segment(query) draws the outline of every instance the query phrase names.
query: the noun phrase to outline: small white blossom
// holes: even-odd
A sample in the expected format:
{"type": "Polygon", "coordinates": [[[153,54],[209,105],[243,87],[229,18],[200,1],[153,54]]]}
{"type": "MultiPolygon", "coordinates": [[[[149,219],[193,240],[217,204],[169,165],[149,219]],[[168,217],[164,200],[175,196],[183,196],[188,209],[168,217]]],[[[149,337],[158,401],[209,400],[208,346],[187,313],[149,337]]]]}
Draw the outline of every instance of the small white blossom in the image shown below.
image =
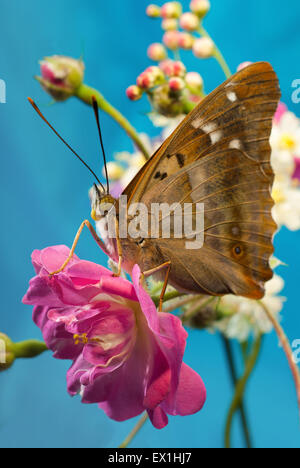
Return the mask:
{"type": "MultiPolygon", "coordinates": [[[[272,325],[260,303],[256,301],[245,298],[229,295],[222,298],[219,305],[220,310],[228,311],[228,316],[214,323],[214,328],[222,332],[229,338],[235,338],[242,342],[246,341],[252,333],[256,336],[260,333],[265,334],[272,331],[272,325]]],[[[283,306],[285,299],[277,294],[284,288],[284,281],[280,276],[274,275],[273,279],[266,284],[266,293],[262,301],[272,314],[278,318],[283,306]]]]}

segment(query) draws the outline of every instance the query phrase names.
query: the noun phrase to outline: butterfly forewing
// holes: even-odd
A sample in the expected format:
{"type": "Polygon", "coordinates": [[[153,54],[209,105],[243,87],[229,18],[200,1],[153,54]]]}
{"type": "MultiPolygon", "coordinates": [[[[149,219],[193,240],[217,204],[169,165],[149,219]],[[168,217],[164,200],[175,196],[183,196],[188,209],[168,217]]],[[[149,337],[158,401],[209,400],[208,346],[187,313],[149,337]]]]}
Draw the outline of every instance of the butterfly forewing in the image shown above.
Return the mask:
{"type": "MultiPolygon", "coordinates": [[[[151,250],[155,248],[161,261],[171,261],[170,284],[188,292],[199,292],[214,295],[233,294],[256,298],[263,297],[264,283],[273,276],[269,264],[269,259],[273,252],[272,240],[276,227],[271,215],[273,203],[271,196],[273,173],[270,162],[271,149],[269,141],[273,117],[280,98],[278,79],[269,63],[256,63],[239,72],[209,95],[191,112],[139,173],[125,191],[130,203],[141,200],[151,209],[151,203],[165,203],[182,206],[186,203],[193,204],[193,212],[196,217],[197,203],[204,203],[204,246],[197,251],[186,249],[186,238],[177,239],[171,232],[171,238],[152,239],[151,250]]],[[[153,266],[145,248],[142,253],[148,268],[153,266]]]]}

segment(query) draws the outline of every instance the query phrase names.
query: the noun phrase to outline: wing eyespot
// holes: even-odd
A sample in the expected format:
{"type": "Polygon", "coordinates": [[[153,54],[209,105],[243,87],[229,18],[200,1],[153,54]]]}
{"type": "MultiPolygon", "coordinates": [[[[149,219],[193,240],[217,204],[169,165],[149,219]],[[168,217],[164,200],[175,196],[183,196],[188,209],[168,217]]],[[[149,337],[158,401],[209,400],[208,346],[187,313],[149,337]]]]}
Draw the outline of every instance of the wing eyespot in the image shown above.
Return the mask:
{"type": "Polygon", "coordinates": [[[237,258],[241,258],[243,256],[244,252],[244,251],[243,247],[239,245],[235,245],[232,250],[233,254],[234,257],[237,258]]]}

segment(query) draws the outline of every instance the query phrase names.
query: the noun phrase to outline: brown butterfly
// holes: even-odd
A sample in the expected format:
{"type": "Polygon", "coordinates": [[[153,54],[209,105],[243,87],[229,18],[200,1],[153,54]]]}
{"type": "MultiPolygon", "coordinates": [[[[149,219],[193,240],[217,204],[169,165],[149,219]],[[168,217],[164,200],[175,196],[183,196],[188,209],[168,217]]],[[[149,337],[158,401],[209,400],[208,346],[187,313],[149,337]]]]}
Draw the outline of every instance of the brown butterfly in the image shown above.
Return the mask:
{"type": "MultiPolygon", "coordinates": [[[[269,141],[273,117],[278,105],[281,94],[277,77],[270,64],[262,62],[251,65],[234,75],[204,99],[185,119],[144,166],[122,194],[128,196],[127,213],[135,202],[143,203],[151,212],[151,205],[166,203],[181,206],[188,202],[192,207],[193,218],[197,213],[197,203],[204,203],[203,247],[197,250],[185,248],[186,238],[177,238],[172,230],[169,238],[147,235],[136,238],[129,236],[120,239],[120,215],[118,203],[103,186],[93,188],[93,219],[105,220],[109,213],[108,204],[115,208],[116,238],[107,238],[102,242],[88,221],[83,223],[76,237],[69,257],[59,271],[63,269],[71,258],[84,225],[88,226],[99,245],[115,260],[119,261],[119,274],[122,267],[130,274],[134,265],[138,264],[145,275],[155,274],[165,279],[161,300],[169,283],[180,291],[218,296],[233,294],[255,299],[263,298],[265,282],[271,279],[273,274],[268,262],[274,250],[272,240],[277,227],[272,218],[271,211],[274,204],[271,193],[274,176],[270,161],[271,149],[269,141]]],[[[99,128],[97,106],[94,100],[94,107],[99,128]]],[[[163,223],[163,215],[159,221],[163,223]]]]}

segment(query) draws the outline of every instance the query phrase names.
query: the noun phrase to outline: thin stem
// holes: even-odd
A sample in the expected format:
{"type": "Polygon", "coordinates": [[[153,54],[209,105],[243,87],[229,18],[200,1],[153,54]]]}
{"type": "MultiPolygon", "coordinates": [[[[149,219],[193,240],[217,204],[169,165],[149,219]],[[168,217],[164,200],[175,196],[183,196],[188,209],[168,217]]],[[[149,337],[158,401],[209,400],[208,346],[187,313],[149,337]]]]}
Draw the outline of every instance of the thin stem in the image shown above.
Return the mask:
{"type": "MultiPolygon", "coordinates": [[[[214,56],[220,65],[226,77],[226,78],[230,78],[232,75],[231,71],[224,57],[219,49],[214,42],[215,46],[215,51],[214,56]]],[[[201,23],[199,30],[198,29],[199,34],[212,40],[211,36],[209,34],[205,29],[201,23]]]]}
{"type": "Polygon", "coordinates": [[[285,353],[294,379],[296,391],[299,410],[300,412],[300,374],[296,363],[293,358],[293,353],[288,339],[283,329],[278,321],[274,315],[270,311],[266,305],[261,301],[259,301],[260,305],[261,305],[272,324],[276,332],[280,342],[283,348],[285,353]]]}
{"type": "Polygon", "coordinates": [[[228,413],[225,430],[225,447],[230,449],[231,445],[231,431],[233,419],[235,413],[238,409],[242,401],[246,386],[251,375],[255,367],[260,353],[262,341],[261,335],[260,334],[256,340],[255,340],[252,351],[248,358],[246,362],[244,375],[237,381],[236,386],[235,393],[228,413]]]}
{"type": "Polygon", "coordinates": [[[96,99],[99,107],[101,109],[113,118],[126,132],[140,151],[142,152],[147,161],[150,157],[150,156],[145,146],[141,140],[138,134],[134,128],[124,116],[105,99],[101,93],[88,85],[83,84],[76,90],[76,97],[84,102],[89,105],[92,105],[92,99],[93,95],[96,99]]]}
{"type": "MultiPolygon", "coordinates": [[[[227,359],[231,377],[234,387],[236,386],[238,379],[236,368],[234,360],[234,356],[230,340],[222,334],[221,335],[227,359]]],[[[247,448],[252,448],[252,444],[251,439],[249,427],[247,419],[246,412],[242,397],[238,408],[240,412],[242,425],[245,441],[247,448]]]]}
{"type": "Polygon", "coordinates": [[[148,414],[149,413],[145,412],[134,428],[129,434],[118,448],[127,448],[134,438],[144,425],[148,419],[148,414]]]}

